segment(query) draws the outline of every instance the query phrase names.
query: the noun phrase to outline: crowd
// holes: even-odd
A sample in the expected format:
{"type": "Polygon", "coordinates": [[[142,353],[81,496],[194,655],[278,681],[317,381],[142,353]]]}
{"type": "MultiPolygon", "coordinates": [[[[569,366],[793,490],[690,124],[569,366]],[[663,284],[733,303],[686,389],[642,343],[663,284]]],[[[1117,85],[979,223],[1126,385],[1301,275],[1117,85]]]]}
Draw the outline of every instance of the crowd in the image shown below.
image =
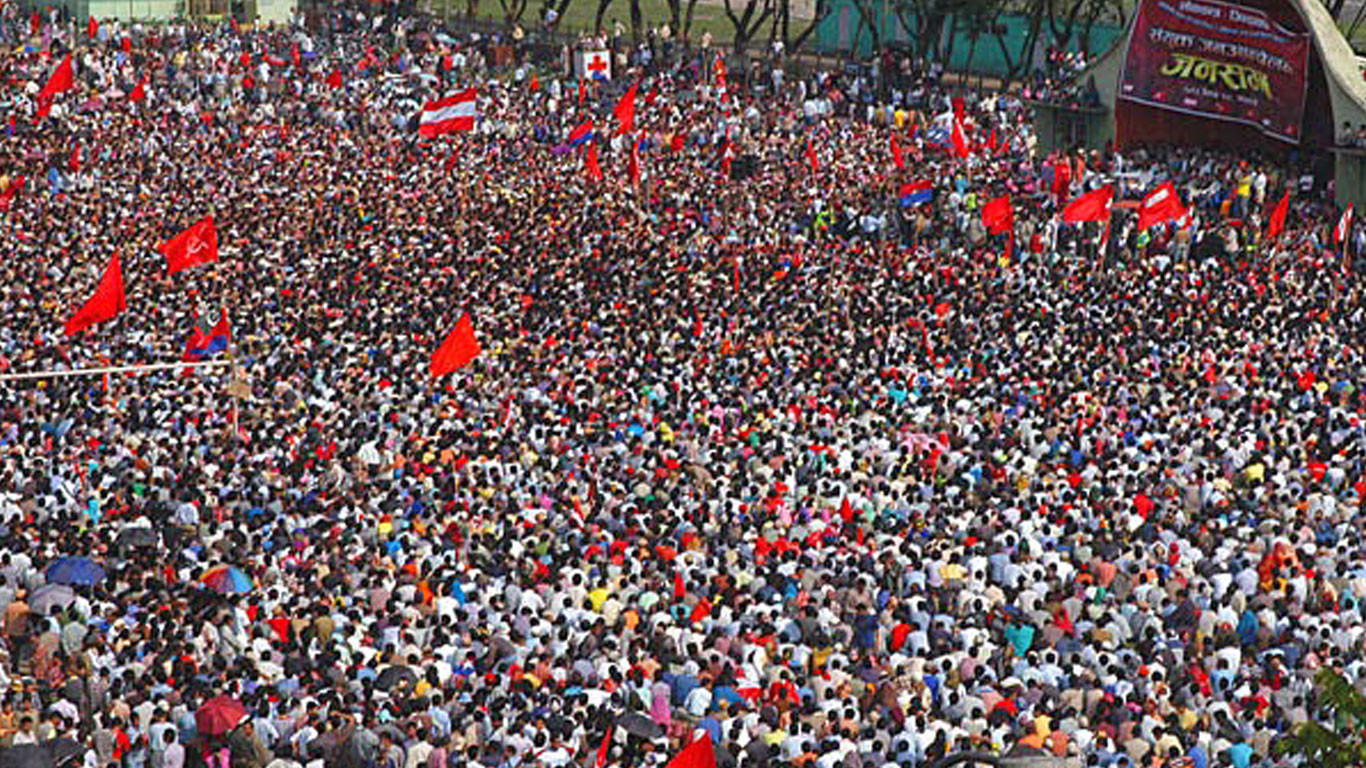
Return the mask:
{"type": "Polygon", "coordinates": [[[1364,673],[1362,283],[1331,235],[1337,216],[1323,185],[1277,161],[1170,147],[1062,155],[1039,150],[1018,98],[927,87],[880,105],[851,74],[778,77],[760,94],[723,81],[713,63],[683,58],[639,82],[633,131],[621,134],[614,108],[634,74],[584,84],[544,68],[495,73],[480,46],[411,17],[338,12],[313,29],[100,23],[98,30],[3,8],[4,38],[23,46],[0,54],[9,127],[1,138],[0,374],[177,362],[194,327],[228,316],[232,367],[0,381],[0,741],[71,766],[157,768],[317,765],[371,768],[657,767],[705,733],[721,766],[918,767],[961,751],[1048,755],[1075,766],[1271,766],[1273,742],[1315,714],[1314,670],[1330,666],[1356,682],[1364,673]],[[1110,227],[1059,224],[1061,204],[1118,178],[1136,198],[1168,180],[1192,208],[1189,219],[1142,231],[1121,203],[1110,227]],[[62,329],[117,251],[122,258],[127,310],[69,338],[62,329]],[[413,130],[423,103],[466,86],[479,88],[475,130],[427,140],[413,130]],[[209,214],[218,226],[219,261],[170,275],[158,245],[209,214]],[[483,350],[466,368],[437,379],[427,373],[430,353],[467,313],[483,350]],[[69,50],[77,81],[39,118],[39,90],[69,50]],[[1011,236],[982,228],[982,203],[1008,193],[1015,203],[1011,236]],[[1266,208],[1295,188],[1285,232],[1266,239],[1266,208]],[[601,180],[569,134],[592,119],[601,180]],[[930,180],[931,200],[903,206],[902,184],[930,180]],[[972,147],[964,159],[942,137],[956,119],[972,147]]]}

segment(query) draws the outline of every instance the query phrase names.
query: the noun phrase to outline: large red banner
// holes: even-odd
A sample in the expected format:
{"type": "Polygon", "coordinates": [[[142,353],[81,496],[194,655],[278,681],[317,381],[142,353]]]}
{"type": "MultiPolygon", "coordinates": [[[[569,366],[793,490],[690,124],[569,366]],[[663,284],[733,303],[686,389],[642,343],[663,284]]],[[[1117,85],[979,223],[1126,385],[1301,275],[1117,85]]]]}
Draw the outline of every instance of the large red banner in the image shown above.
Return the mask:
{"type": "Polygon", "coordinates": [[[1272,136],[1297,144],[1303,115],[1309,36],[1284,29],[1259,10],[1217,0],[1143,0],[1133,26],[1120,91],[1120,98],[1157,107],[1253,125],[1272,136]]]}

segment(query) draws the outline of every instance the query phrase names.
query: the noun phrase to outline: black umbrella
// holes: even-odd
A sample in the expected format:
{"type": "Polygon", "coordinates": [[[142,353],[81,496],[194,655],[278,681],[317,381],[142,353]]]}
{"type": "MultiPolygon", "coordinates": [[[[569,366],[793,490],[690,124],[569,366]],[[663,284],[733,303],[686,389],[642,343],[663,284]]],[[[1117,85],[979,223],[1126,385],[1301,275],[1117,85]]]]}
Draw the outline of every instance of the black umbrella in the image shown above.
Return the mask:
{"type": "Polygon", "coordinates": [[[116,546],[122,549],[141,548],[155,548],[158,543],[158,535],[152,528],[137,526],[123,528],[116,539],[116,546]]]}
{"type": "Polygon", "coordinates": [[[34,744],[12,747],[0,750],[0,768],[54,768],[53,757],[47,748],[34,744]]]}
{"type": "Polygon", "coordinates": [[[67,764],[83,756],[85,751],[79,743],[70,738],[63,737],[48,742],[44,745],[50,752],[54,765],[59,767],[67,764]]]}
{"type": "Polygon", "coordinates": [[[391,666],[381,671],[376,678],[374,684],[377,690],[388,691],[399,686],[404,680],[408,688],[415,688],[418,679],[416,673],[407,667],[401,666],[391,666]]]}
{"type": "Polygon", "coordinates": [[[635,712],[629,712],[618,717],[616,722],[617,726],[631,735],[642,739],[651,740],[662,737],[664,733],[663,728],[645,715],[635,712]]]}

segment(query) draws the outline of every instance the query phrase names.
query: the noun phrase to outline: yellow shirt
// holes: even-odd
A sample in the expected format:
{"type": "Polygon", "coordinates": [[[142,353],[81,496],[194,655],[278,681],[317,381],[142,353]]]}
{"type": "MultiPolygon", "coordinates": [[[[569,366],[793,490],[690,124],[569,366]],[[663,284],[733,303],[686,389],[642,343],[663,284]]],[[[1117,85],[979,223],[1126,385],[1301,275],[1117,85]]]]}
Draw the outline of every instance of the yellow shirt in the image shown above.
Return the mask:
{"type": "Polygon", "coordinates": [[[594,611],[600,611],[601,607],[611,593],[604,587],[599,588],[591,591],[588,594],[594,611]]]}

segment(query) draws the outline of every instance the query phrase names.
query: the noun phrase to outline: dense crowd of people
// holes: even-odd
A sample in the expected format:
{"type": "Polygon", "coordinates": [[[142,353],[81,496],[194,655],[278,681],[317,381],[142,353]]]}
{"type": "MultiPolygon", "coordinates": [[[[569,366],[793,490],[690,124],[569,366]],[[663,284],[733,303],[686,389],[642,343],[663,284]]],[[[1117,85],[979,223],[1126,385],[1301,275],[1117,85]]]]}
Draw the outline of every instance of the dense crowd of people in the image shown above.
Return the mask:
{"type": "Polygon", "coordinates": [[[1316,713],[1313,671],[1330,666],[1356,682],[1364,668],[1362,289],[1353,264],[1333,242],[1337,214],[1322,183],[1277,161],[1166,147],[1063,154],[1041,151],[1019,98],[922,86],[881,103],[851,74],[778,75],[760,92],[725,82],[713,61],[681,53],[640,80],[631,132],[613,111],[636,72],[582,84],[558,70],[497,71],[481,46],[410,16],[337,13],[313,29],[101,23],[95,31],[4,6],[4,39],[25,45],[0,56],[10,120],[1,142],[4,262],[0,266],[0,373],[36,373],[178,361],[195,326],[229,318],[231,367],[0,381],[0,739],[10,750],[42,748],[55,764],[141,768],[319,765],[370,768],[658,766],[705,733],[721,766],[916,767],[962,751],[1049,755],[1076,766],[1280,765],[1271,744],[1316,713]],[[1192,208],[1189,218],[1142,231],[1122,201],[1110,226],[1060,224],[1060,207],[1081,192],[1116,182],[1130,202],[1168,180],[1192,208]],[[422,104],[465,87],[479,88],[475,130],[425,140],[414,130],[422,104]],[[218,227],[219,261],[170,275],[158,245],[209,214],[218,227]],[[62,329],[120,253],[127,310],[69,338],[62,329]],[[467,313],[483,350],[466,368],[438,379],[427,373],[430,353],[467,313]],[[77,81],[39,118],[40,90],[68,51],[77,81]],[[983,202],[1009,193],[1015,207],[1009,236],[982,227],[983,202]],[[1285,232],[1264,238],[1267,207],[1295,188],[1285,232]],[[902,184],[931,181],[929,202],[903,201],[902,184]],[[957,120],[971,145],[964,159],[945,136],[957,120]],[[592,120],[588,145],[569,137],[592,120]]]}

